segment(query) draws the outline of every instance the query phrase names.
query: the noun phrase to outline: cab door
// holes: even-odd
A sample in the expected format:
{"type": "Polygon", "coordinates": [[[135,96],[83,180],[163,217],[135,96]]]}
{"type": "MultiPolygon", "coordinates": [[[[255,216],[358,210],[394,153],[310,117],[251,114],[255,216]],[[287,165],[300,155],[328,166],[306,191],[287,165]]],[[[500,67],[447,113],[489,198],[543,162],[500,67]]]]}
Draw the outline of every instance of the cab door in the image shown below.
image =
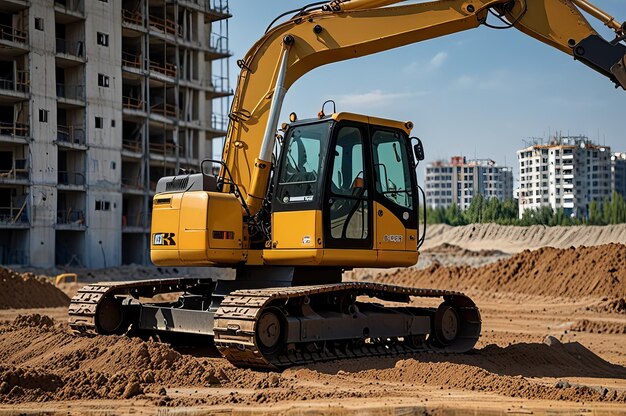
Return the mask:
{"type": "Polygon", "coordinates": [[[329,167],[324,195],[323,213],[324,235],[325,247],[343,249],[371,249],[373,245],[372,200],[372,187],[370,163],[364,161],[371,161],[367,137],[367,125],[354,122],[340,122],[335,126],[329,154],[329,167]]]}
{"type": "Polygon", "coordinates": [[[416,190],[415,165],[410,152],[409,139],[404,132],[386,127],[371,125],[370,129],[372,148],[374,179],[374,204],[376,224],[376,247],[378,251],[378,263],[382,266],[392,265],[397,266],[414,264],[417,260],[417,227],[418,223],[416,190]]]}

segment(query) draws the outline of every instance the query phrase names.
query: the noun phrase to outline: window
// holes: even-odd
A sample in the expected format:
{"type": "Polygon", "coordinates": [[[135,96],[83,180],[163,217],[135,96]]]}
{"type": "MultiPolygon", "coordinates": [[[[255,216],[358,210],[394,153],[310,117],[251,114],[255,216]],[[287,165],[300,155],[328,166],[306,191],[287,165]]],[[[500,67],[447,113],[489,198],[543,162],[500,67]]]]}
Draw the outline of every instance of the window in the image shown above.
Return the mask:
{"type": "Polygon", "coordinates": [[[35,19],[35,29],[38,30],[43,31],[44,29],[44,22],[43,18],[37,17],[35,19]]]}
{"type": "Polygon", "coordinates": [[[98,211],[110,211],[111,209],[110,202],[108,201],[95,200],[95,210],[98,211]]]}
{"type": "Polygon", "coordinates": [[[97,44],[103,46],[108,47],[109,45],[109,35],[105,33],[99,32],[97,32],[97,44]]]}
{"type": "Polygon", "coordinates": [[[310,202],[315,200],[318,194],[318,179],[322,174],[324,157],[320,153],[320,149],[327,149],[327,142],[329,134],[330,123],[317,123],[297,127],[291,130],[289,135],[285,140],[284,148],[282,156],[283,160],[276,194],[279,204],[286,204],[310,202]]]}
{"type": "Polygon", "coordinates": [[[409,169],[409,160],[404,140],[402,138],[399,133],[395,132],[379,130],[375,132],[372,137],[372,141],[374,152],[374,164],[376,191],[392,202],[404,208],[413,209],[413,196],[409,169]]]}
{"type": "Polygon", "coordinates": [[[49,122],[48,121],[48,110],[40,109],[39,110],[39,121],[45,123],[49,122]]]}
{"type": "MultiPolygon", "coordinates": [[[[330,233],[332,238],[340,239],[366,240],[369,234],[369,221],[368,217],[369,207],[366,179],[363,166],[363,143],[361,131],[358,127],[346,126],[338,131],[331,173],[331,180],[330,189],[332,201],[329,208],[330,224],[330,233]]],[[[433,195],[439,195],[438,191],[433,195]]]]}
{"type": "Polygon", "coordinates": [[[111,127],[115,128],[114,127],[116,126],[116,122],[115,119],[112,119],[111,122],[111,127]]]}
{"type": "Polygon", "coordinates": [[[102,117],[95,117],[95,128],[100,129],[102,129],[103,128],[104,120],[102,117]]]}
{"type": "Polygon", "coordinates": [[[101,87],[109,87],[109,77],[106,75],[102,74],[98,74],[98,85],[101,87]]]}

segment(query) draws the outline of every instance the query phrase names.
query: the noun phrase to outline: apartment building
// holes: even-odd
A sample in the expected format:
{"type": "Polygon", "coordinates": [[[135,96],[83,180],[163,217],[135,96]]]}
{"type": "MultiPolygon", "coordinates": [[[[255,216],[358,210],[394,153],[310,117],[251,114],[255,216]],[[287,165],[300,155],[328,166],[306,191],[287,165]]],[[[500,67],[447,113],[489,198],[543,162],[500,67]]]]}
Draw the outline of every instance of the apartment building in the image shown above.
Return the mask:
{"type": "Polygon", "coordinates": [[[517,152],[520,172],[519,189],[519,206],[520,218],[525,210],[549,206],[554,210],[563,209],[566,215],[584,217],[588,215],[589,204],[594,200],[601,201],[606,197],[610,196],[612,188],[611,171],[611,154],[610,147],[595,144],[585,136],[558,136],[551,139],[548,144],[534,144],[517,152]]]}
{"type": "Polygon", "coordinates": [[[211,140],[225,136],[225,101],[230,94],[226,61],[229,56],[227,31],[228,1],[170,0],[0,0],[0,264],[18,264],[44,267],[69,264],[96,267],[148,262],[151,197],[161,176],[174,174],[180,169],[198,169],[201,159],[211,154],[211,140]]]}
{"type": "Polygon", "coordinates": [[[614,152],[611,157],[611,166],[612,188],[612,192],[616,192],[626,199],[626,152],[614,152]]]}
{"type": "Polygon", "coordinates": [[[488,159],[480,159],[468,160],[460,155],[451,158],[450,162],[440,161],[429,163],[426,168],[425,190],[426,194],[426,205],[432,208],[446,208],[454,204],[463,210],[468,208],[474,196],[481,194],[487,199],[496,198],[502,201],[513,198],[513,177],[511,168],[498,166],[495,161],[488,159]]]}

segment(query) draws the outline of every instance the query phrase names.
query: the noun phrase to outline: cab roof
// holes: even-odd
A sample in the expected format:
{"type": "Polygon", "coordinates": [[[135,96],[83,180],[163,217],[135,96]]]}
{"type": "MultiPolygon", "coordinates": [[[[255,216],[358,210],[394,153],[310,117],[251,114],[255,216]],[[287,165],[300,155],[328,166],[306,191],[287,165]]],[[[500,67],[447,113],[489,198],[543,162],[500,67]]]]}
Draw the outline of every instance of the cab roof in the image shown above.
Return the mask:
{"type": "Polygon", "coordinates": [[[365,115],[347,112],[340,112],[339,113],[335,113],[326,116],[321,119],[317,118],[313,119],[307,119],[299,120],[289,124],[292,125],[303,124],[322,120],[326,120],[330,118],[338,122],[341,121],[346,120],[381,126],[403,130],[409,136],[413,127],[413,123],[409,121],[404,122],[365,115]]]}

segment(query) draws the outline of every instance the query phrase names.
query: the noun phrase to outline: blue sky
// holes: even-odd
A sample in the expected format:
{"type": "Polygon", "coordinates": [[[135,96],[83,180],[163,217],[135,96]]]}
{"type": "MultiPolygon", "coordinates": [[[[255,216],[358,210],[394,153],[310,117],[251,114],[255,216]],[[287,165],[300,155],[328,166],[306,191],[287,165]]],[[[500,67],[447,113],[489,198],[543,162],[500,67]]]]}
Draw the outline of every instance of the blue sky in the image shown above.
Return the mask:
{"type": "MultiPolygon", "coordinates": [[[[446,159],[454,155],[495,159],[499,164],[517,167],[516,152],[530,138],[548,138],[550,133],[583,134],[602,144],[610,145],[614,151],[626,151],[626,91],[616,90],[611,82],[565,54],[535,40],[514,29],[498,31],[482,27],[477,29],[432,40],[375,55],[333,64],[316,69],[303,77],[288,91],[283,108],[283,122],[292,110],[302,118],[315,116],[326,99],[335,99],[339,111],[349,111],[415,122],[413,134],[423,139],[426,151],[426,160],[446,159]]],[[[231,85],[235,86],[238,71],[235,60],[241,58],[262,34],[271,20],[282,12],[299,7],[307,3],[303,1],[255,0],[229,0],[233,18],[229,21],[230,47],[234,55],[231,62],[231,85]]],[[[594,0],[595,4],[622,21],[626,19],[626,8],[623,0],[594,0]]],[[[610,31],[597,27],[603,35],[610,36],[610,31]]]]}

